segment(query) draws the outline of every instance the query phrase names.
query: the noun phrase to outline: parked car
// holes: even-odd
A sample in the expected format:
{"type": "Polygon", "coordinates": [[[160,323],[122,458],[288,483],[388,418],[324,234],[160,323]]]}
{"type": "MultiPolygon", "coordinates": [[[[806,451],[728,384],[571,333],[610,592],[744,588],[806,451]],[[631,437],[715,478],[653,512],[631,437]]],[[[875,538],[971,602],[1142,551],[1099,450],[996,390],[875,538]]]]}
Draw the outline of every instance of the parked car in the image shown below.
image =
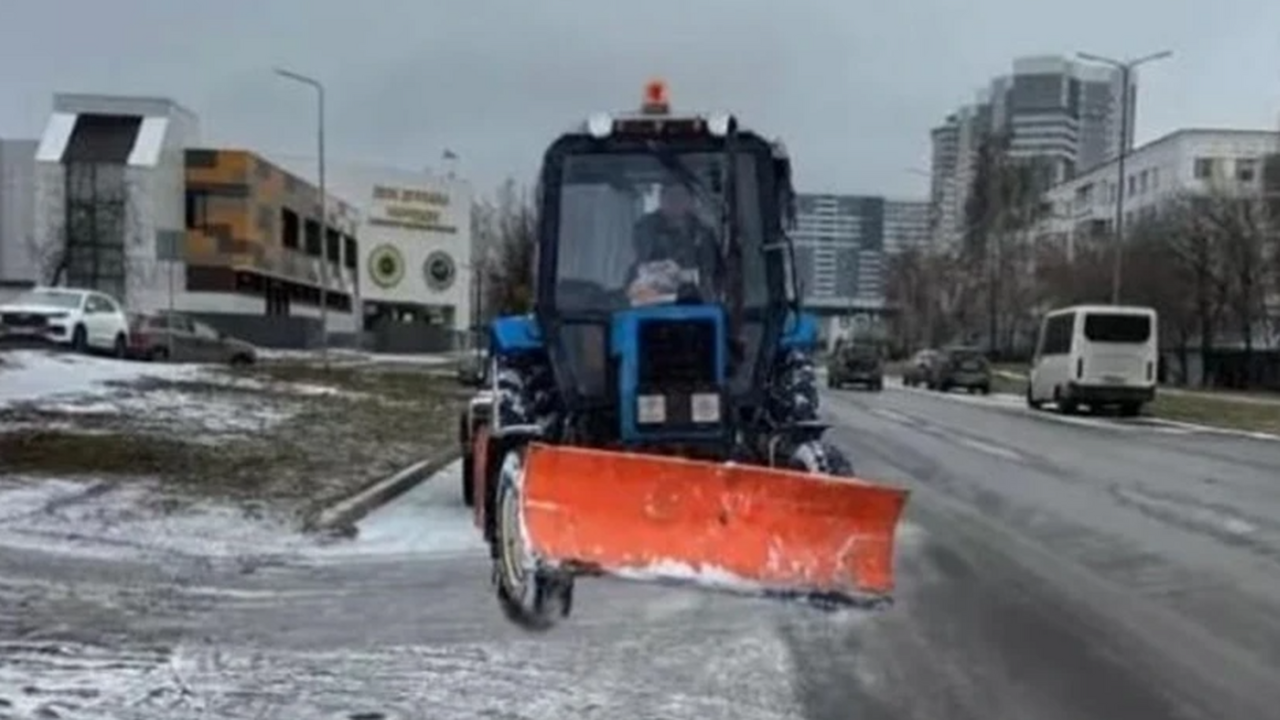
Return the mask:
{"type": "Polygon", "coordinates": [[[129,345],[129,321],[119,302],[108,294],[92,290],[60,287],[37,287],[23,293],[0,307],[0,339],[7,343],[33,343],[68,347],[78,352],[97,351],[109,352],[118,357],[126,357],[129,345]]]}
{"type": "Polygon", "coordinates": [[[860,385],[875,391],[883,390],[884,365],[882,348],[878,343],[840,340],[827,360],[827,385],[831,388],[839,388],[849,384],[860,385]]]}
{"type": "Polygon", "coordinates": [[[231,337],[200,321],[179,313],[151,313],[132,315],[129,353],[131,357],[151,361],[222,363],[233,365],[248,365],[257,361],[256,347],[245,341],[231,337]]]}
{"type": "Polygon", "coordinates": [[[487,345],[487,335],[483,330],[473,329],[464,336],[464,348],[461,352],[456,363],[456,377],[459,383],[465,386],[475,386],[484,375],[489,361],[487,345]]]}
{"type": "Polygon", "coordinates": [[[928,384],[933,365],[939,352],[934,349],[923,349],[914,354],[903,370],[903,384],[908,387],[916,387],[928,384]]]}
{"type": "Polygon", "coordinates": [[[930,375],[928,385],[929,389],[946,392],[954,388],[963,388],[971,392],[976,391],[987,395],[990,391],[992,374],[990,365],[984,353],[978,348],[959,346],[954,346],[941,349],[931,366],[932,371],[930,375]]]}

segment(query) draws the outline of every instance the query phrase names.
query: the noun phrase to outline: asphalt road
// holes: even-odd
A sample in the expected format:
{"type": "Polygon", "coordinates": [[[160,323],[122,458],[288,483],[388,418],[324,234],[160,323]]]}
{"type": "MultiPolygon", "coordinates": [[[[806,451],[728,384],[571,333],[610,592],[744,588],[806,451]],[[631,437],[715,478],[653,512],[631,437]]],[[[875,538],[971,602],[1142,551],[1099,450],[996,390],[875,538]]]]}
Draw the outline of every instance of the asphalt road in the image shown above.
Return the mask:
{"type": "Polygon", "coordinates": [[[529,636],[501,621],[488,591],[487,571],[451,481],[422,486],[362,528],[366,537],[404,535],[399,552],[276,554],[219,561],[173,557],[158,561],[53,556],[40,551],[0,548],[0,717],[121,718],[475,718],[527,720],[578,718],[825,719],[872,718],[1092,719],[1280,718],[1280,444],[1131,423],[1055,418],[995,399],[944,398],[890,388],[882,393],[834,392],[823,401],[836,426],[832,434],[866,477],[902,483],[914,490],[899,552],[899,601],[892,609],[866,617],[837,619],[757,601],[603,581],[583,584],[574,620],[548,636],[529,636]]]}

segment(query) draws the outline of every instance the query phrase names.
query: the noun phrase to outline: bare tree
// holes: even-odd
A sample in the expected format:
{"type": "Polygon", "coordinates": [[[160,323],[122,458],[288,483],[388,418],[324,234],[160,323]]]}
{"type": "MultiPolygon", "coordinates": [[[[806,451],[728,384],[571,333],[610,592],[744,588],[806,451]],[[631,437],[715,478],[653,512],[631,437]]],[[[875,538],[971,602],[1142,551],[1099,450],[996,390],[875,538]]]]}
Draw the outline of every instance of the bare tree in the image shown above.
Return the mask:
{"type": "Polygon", "coordinates": [[[495,242],[496,262],[485,269],[487,296],[484,303],[495,313],[506,314],[527,312],[532,308],[536,254],[536,213],[528,192],[509,179],[498,189],[495,203],[486,200],[478,216],[483,224],[482,231],[491,232],[495,242]]]}

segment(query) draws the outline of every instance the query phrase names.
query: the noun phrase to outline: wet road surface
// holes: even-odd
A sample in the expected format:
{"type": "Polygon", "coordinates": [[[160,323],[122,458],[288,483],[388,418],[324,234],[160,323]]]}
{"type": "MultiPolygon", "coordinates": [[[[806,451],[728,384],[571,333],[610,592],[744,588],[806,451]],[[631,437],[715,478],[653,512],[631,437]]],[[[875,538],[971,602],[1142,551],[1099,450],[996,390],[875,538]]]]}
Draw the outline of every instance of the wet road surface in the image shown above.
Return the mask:
{"type": "Polygon", "coordinates": [[[882,393],[830,392],[823,403],[837,426],[831,436],[849,451],[862,475],[904,484],[915,490],[899,546],[899,603],[882,614],[839,620],[761,602],[603,581],[583,584],[574,619],[549,635],[529,636],[501,621],[488,589],[487,570],[450,477],[422,487],[366,521],[361,538],[349,547],[231,559],[106,560],[0,547],[0,717],[114,718],[556,718],[811,718],[1038,718],[1280,718],[1280,444],[1121,421],[1054,418],[997,398],[939,398],[923,392],[889,389],[882,393]]]}

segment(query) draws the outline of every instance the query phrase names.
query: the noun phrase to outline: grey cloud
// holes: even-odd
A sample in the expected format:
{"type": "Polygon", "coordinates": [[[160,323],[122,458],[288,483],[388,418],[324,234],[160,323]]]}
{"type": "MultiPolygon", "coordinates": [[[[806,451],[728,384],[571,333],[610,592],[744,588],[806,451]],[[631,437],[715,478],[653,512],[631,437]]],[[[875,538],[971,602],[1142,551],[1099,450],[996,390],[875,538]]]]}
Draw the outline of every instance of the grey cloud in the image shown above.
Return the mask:
{"type": "Polygon", "coordinates": [[[329,91],[334,155],[412,166],[434,163],[445,146],[454,149],[481,188],[513,173],[528,180],[552,136],[593,110],[632,107],[647,77],[666,76],[679,106],[732,109],[760,131],[784,137],[797,159],[799,184],[810,189],[922,195],[925,181],[905,171],[928,164],[928,128],[1019,55],[1087,50],[1111,54],[1173,48],[1178,57],[1144,78],[1138,136],[1145,139],[1182,124],[1256,125],[1274,120],[1280,44],[1268,35],[1280,19],[1280,6],[1261,0],[1127,0],[1091,0],[1055,5],[1014,0],[918,0],[908,3],[730,0],[538,0],[415,1],[411,0],[223,0],[217,4],[165,0],[8,0],[0,5],[0,136],[38,134],[53,90],[165,94],[200,112],[208,141],[294,153],[310,151],[311,106],[305,93],[270,76],[270,66],[281,63],[323,78],[329,91]]]}

